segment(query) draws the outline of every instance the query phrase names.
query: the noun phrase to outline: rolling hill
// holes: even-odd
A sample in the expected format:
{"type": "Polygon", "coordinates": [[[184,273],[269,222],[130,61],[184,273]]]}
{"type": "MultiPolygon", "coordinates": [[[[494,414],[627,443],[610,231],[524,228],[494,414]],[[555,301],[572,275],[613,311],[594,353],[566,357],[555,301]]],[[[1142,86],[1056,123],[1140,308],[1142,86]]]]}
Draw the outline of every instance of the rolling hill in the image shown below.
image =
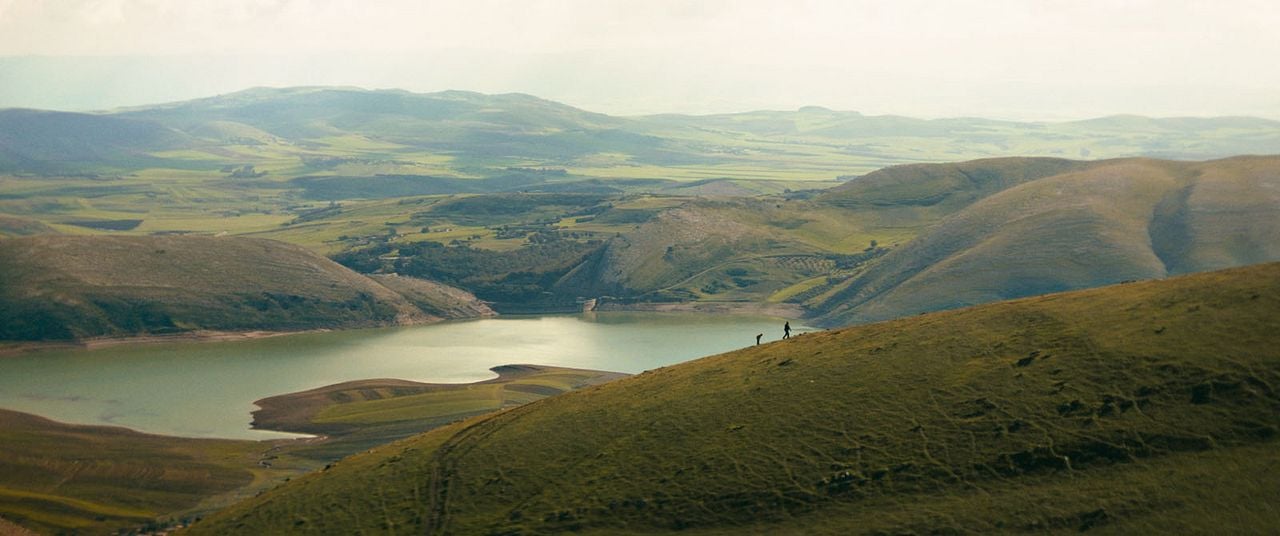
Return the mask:
{"type": "MultiPolygon", "coordinates": [[[[872,321],[1023,296],[1280,260],[1280,157],[1237,157],[1203,162],[1133,159],[1083,161],[1043,158],[1001,158],[942,164],[914,164],[888,167],[814,195],[686,200],[653,212],[609,240],[605,247],[558,281],[557,290],[642,300],[785,301],[804,304],[827,326],[872,321]]],[[[605,210],[595,218],[606,222],[614,213],[605,210]]]]}
{"type": "Polygon", "coordinates": [[[520,534],[643,534],[678,530],[692,534],[857,534],[1105,531],[1111,533],[1241,533],[1266,531],[1280,524],[1276,509],[1280,384],[1280,264],[1264,265],[1025,299],[818,333],[692,361],[462,422],[357,455],[204,519],[189,530],[193,534],[336,533],[520,534]]]}
{"type": "Polygon", "coordinates": [[[958,209],[928,231],[895,250],[813,306],[828,324],[875,321],[923,312],[1072,289],[1278,260],[1280,255],[1280,157],[1239,157],[1222,160],[1194,162],[1136,159],[1084,162],[1007,159],[950,165],[904,166],[867,176],[875,182],[838,188],[821,197],[839,204],[912,203],[923,196],[958,209]],[[961,182],[982,177],[972,185],[961,182]]]}
{"type": "Polygon", "coordinates": [[[227,237],[171,236],[51,236],[0,239],[0,340],[64,340],[96,337],[178,333],[202,330],[237,331],[288,330],[389,325],[431,321],[445,316],[458,317],[492,313],[466,293],[431,283],[397,279],[387,283],[404,291],[405,295],[298,246],[262,239],[227,237]]]}
{"type": "Polygon", "coordinates": [[[323,437],[258,441],[174,437],[141,433],[118,427],[61,423],[25,413],[0,409],[0,521],[0,536],[30,535],[23,527],[49,534],[113,535],[163,532],[348,455],[460,420],[627,376],[619,373],[532,365],[507,365],[493,368],[500,377],[475,383],[429,384],[400,380],[360,380],[258,400],[261,409],[255,412],[254,427],[319,434],[323,437]]]}
{"type": "Polygon", "coordinates": [[[19,170],[41,172],[64,170],[91,172],[158,164],[160,159],[151,157],[149,153],[184,147],[193,142],[188,136],[156,123],[109,115],[17,109],[0,109],[0,170],[19,170]]]}
{"type": "MultiPolygon", "coordinates": [[[[290,473],[261,466],[258,462],[272,447],[268,442],[181,438],[146,434],[119,427],[64,424],[24,413],[0,409],[0,439],[6,447],[0,451],[0,510],[7,519],[46,534],[115,534],[153,523],[161,516],[186,511],[216,495],[229,494],[248,485],[263,486],[272,479],[290,473]]],[[[10,534],[1,523],[0,534],[10,534]]]]}
{"type": "Polygon", "coordinates": [[[922,119],[894,116],[874,116],[809,107],[793,111],[764,111],[704,116],[614,117],[523,94],[488,95],[464,91],[428,93],[343,87],[257,88],[195,100],[87,114],[0,109],[0,171],[47,174],[177,169],[201,171],[214,180],[225,167],[252,164],[276,177],[409,175],[441,180],[503,177],[511,167],[553,167],[568,171],[572,179],[830,181],[908,162],[938,162],[1013,155],[1080,158],[1140,156],[1198,159],[1280,151],[1280,123],[1258,118],[1153,118],[1121,116],[1066,123],[1011,122],[972,118],[922,119]]]}

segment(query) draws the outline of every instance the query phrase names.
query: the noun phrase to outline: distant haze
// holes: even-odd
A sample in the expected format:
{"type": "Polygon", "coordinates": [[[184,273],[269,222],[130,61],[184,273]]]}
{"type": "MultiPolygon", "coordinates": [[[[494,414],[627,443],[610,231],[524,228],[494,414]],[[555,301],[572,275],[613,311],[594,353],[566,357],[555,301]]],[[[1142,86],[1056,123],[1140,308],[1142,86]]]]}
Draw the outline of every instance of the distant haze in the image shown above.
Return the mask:
{"type": "Polygon", "coordinates": [[[463,89],[492,93],[524,92],[609,114],[710,113],[820,105],[836,109],[927,117],[976,116],[1029,120],[1073,119],[1121,113],[1167,116],[1252,115],[1280,119],[1280,2],[1269,0],[1051,0],[743,1],[525,0],[521,1],[197,0],[0,0],[0,106],[87,110],[196,98],[258,86],[335,85],[427,91],[463,89]]]}

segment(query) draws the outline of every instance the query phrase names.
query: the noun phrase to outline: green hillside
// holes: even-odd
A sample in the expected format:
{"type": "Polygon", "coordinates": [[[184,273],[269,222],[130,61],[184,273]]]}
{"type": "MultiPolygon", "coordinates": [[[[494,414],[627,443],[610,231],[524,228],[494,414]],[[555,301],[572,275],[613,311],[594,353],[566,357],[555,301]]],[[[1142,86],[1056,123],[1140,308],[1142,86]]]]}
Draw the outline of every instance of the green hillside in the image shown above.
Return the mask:
{"type": "Polygon", "coordinates": [[[617,373],[532,365],[507,365],[493,368],[500,377],[469,384],[431,384],[389,379],[348,382],[259,400],[254,427],[312,433],[321,437],[256,441],[172,437],[141,433],[119,427],[66,424],[19,412],[0,409],[0,536],[24,535],[23,527],[49,534],[132,534],[158,532],[194,519],[345,456],[476,415],[484,414],[627,376],[617,373]]]}
{"type": "Polygon", "coordinates": [[[392,282],[413,295],[412,299],[298,246],[268,240],[230,237],[166,236],[133,237],[119,236],[38,236],[0,240],[0,340],[63,340],[95,337],[178,333],[199,330],[292,330],[405,324],[486,311],[465,293],[425,283],[392,282]],[[414,303],[427,304],[438,317],[425,312],[414,303]]]}
{"type": "Polygon", "coordinates": [[[1276,434],[1280,427],[1280,357],[1280,263],[1026,299],[806,335],[662,369],[463,422],[343,460],[324,472],[301,478],[198,522],[191,534],[338,533],[520,534],[637,534],[679,530],[694,534],[873,534],[990,532],[1257,533],[1279,526],[1276,434]]]}
{"type": "Polygon", "coordinates": [[[324,463],[461,420],[521,405],[565,392],[603,383],[627,376],[621,373],[536,365],[504,365],[490,369],[499,377],[474,383],[454,384],[434,384],[392,379],[361,380],[326,386],[305,391],[274,396],[254,402],[260,409],[253,412],[253,428],[310,434],[324,437],[324,441],[286,448],[287,455],[324,463]]]}
{"type": "Polygon", "coordinates": [[[251,485],[256,488],[296,470],[273,470],[258,463],[273,446],[265,442],[178,438],[145,434],[118,427],[63,424],[23,413],[0,410],[0,477],[0,516],[46,534],[113,534],[155,522],[158,517],[192,509],[211,497],[251,485]]]}
{"type": "MultiPolygon", "coordinates": [[[[946,198],[972,198],[961,209],[812,305],[831,324],[882,320],[916,313],[1131,280],[1217,269],[1280,259],[1280,169],[1279,157],[1240,157],[1203,163],[1136,159],[1081,163],[1063,162],[1027,174],[1026,168],[1003,171],[982,161],[954,165],[955,169],[971,168],[967,173],[947,174],[953,166],[908,166],[890,169],[899,179],[888,189],[867,185],[860,196],[849,196],[850,188],[835,189],[823,197],[863,200],[917,184],[927,189],[941,176],[951,179],[989,174],[1004,188],[944,187],[946,198]]],[[[1026,161],[1033,170],[1042,162],[1026,161]]],[[[879,173],[867,177],[886,182],[879,173]]]]}

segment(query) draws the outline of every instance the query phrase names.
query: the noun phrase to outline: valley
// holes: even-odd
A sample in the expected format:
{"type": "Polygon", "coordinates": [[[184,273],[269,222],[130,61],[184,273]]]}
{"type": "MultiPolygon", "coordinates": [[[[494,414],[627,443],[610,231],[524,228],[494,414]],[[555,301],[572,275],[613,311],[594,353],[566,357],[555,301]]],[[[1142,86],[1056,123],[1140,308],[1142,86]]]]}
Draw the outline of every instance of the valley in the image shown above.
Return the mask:
{"type": "Polygon", "coordinates": [[[110,534],[132,529],[161,530],[190,523],[208,513],[310,471],[326,469],[327,464],[345,456],[453,422],[463,417],[482,414],[564,392],[621,378],[624,374],[551,367],[514,365],[495,368],[500,377],[471,384],[425,384],[395,380],[371,380],[346,383],[262,400],[255,426],[325,434],[301,439],[243,440],[177,437],[145,434],[118,427],[65,424],[14,411],[0,410],[0,440],[10,447],[0,458],[6,471],[0,479],[0,515],[34,529],[60,533],[110,534]]]}
{"type": "Polygon", "coordinates": [[[0,517],[46,532],[112,534],[121,529],[192,519],[348,455],[456,421],[627,375],[606,370],[637,372],[751,344],[754,333],[769,330],[771,340],[780,336],[781,319],[665,313],[600,313],[587,317],[498,318],[368,330],[351,330],[215,343],[188,342],[106,346],[95,350],[51,350],[0,359],[0,418],[7,422],[0,437],[7,455],[0,458],[0,517]],[[130,490],[147,490],[146,500],[132,499],[130,490]],[[512,365],[517,358],[540,365],[512,365]]]}
{"type": "Polygon", "coordinates": [[[44,532],[103,533],[199,522],[191,533],[377,532],[534,534],[553,533],[878,533],[1207,529],[1253,530],[1278,523],[1256,500],[1273,495],[1276,366],[1272,356],[1280,224],[1280,123],[1263,119],[1114,117],[1059,123],[869,116],[820,108],[699,116],[609,116],[526,95],[302,87],[254,89],[197,100],[92,113],[0,109],[0,406],[4,423],[0,519],[44,532]],[[784,321],[795,328],[795,340],[778,341],[784,321]]]}
{"type": "MultiPolygon", "coordinates": [[[[971,119],[917,119],[810,108],[720,115],[614,117],[522,94],[420,93],[335,87],[257,88],[198,100],[91,113],[0,110],[0,236],[46,235],[151,237],[178,245],[184,237],[231,236],[290,242],[390,285],[419,280],[411,294],[441,283],[470,293],[500,314],[577,312],[588,299],[615,309],[685,303],[780,304],[834,326],[1057,291],[1280,259],[1274,238],[1280,215],[1275,157],[1232,155],[1280,153],[1280,124],[1262,119],[1112,117],[1065,123],[1024,123],[971,119]]],[[[413,321],[418,316],[451,318],[488,314],[476,305],[451,310],[420,300],[365,318],[297,320],[285,329],[413,321]]],[[[50,333],[6,334],[4,339],[135,335],[136,328],[53,325],[50,333]]],[[[145,329],[243,329],[218,321],[187,321],[185,326],[156,325],[145,329]]],[[[242,249],[211,254],[237,259],[242,249]]]]}

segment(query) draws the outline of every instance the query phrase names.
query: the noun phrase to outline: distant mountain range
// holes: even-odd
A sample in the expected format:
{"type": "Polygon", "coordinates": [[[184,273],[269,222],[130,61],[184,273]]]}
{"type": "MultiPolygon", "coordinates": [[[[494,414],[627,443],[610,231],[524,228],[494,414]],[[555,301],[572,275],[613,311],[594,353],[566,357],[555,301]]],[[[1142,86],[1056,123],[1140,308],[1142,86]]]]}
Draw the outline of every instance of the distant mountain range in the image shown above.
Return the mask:
{"type": "Polygon", "coordinates": [[[789,112],[769,111],[703,116],[665,115],[614,118],[523,94],[489,95],[461,91],[421,94],[398,90],[366,90],[331,86],[276,89],[258,88],[209,98],[91,114],[10,109],[0,111],[0,171],[44,173],[126,170],[154,167],[213,169],[236,163],[270,164],[290,175],[329,174],[342,162],[421,163],[432,155],[448,157],[439,174],[461,177],[490,177],[510,166],[557,166],[584,176],[663,178],[660,169],[687,166],[750,166],[767,170],[799,164],[809,178],[829,178],[907,162],[951,161],[994,156],[1046,156],[1100,158],[1139,156],[1197,159],[1280,152],[1280,122],[1246,117],[1194,118],[1155,118],[1119,116],[1063,123],[1030,123],[967,118],[926,120],[895,116],[871,116],[812,107],[789,112]]]}

